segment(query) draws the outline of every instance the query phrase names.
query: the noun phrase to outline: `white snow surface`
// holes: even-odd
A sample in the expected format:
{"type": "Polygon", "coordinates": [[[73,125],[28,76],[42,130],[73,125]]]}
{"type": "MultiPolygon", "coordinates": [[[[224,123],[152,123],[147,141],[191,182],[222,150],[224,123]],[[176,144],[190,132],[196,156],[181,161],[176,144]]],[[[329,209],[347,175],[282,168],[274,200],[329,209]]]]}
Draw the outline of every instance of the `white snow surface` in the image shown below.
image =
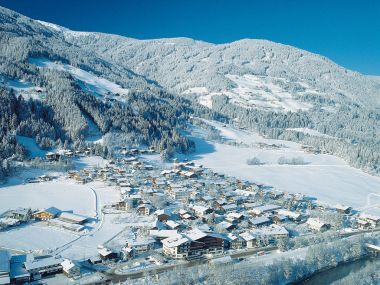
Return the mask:
{"type": "Polygon", "coordinates": [[[39,67],[48,68],[69,72],[71,75],[82,83],[82,88],[86,90],[95,95],[99,95],[103,96],[110,92],[115,94],[117,93],[121,95],[128,95],[129,91],[128,89],[123,88],[119,85],[106,79],[97,76],[89,72],[85,71],[81,69],[67,64],[57,63],[44,58],[30,58],[29,62],[39,67]]]}
{"type": "Polygon", "coordinates": [[[11,79],[4,77],[3,78],[0,74],[0,86],[2,86],[13,89],[15,91],[16,95],[21,95],[24,99],[28,100],[29,98],[37,100],[41,100],[46,94],[45,90],[42,88],[37,87],[32,84],[32,83],[21,80],[15,79],[11,79]],[[42,91],[40,92],[37,91],[42,91]]]}
{"type": "Polygon", "coordinates": [[[293,142],[268,139],[264,138],[253,132],[236,129],[230,126],[225,127],[221,124],[216,122],[208,122],[219,130],[224,138],[243,144],[239,146],[206,141],[202,138],[202,131],[196,130],[193,137],[196,144],[196,153],[188,156],[189,159],[193,159],[197,162],[218,172],[254,182],[272,186],[280,190],[295,193],[301,193],[318,198],[320,202],[333,205],[340,203],[354,207],[364,209],[369,212],[375,212],[380,214],[379,201],[370,200],[367,206],[367,198],[372,193],[380,194],[380,178],[367,174],[360,170],[349,166],[344,160],[331,155],[306,153],[301,149],[301,145],[293,142]],[[292,158],[302,156],[308,164],[304,165],[281,165],[277,163],[279,157],[292,158]],[[257,156],[265,165],[247,165],[246,160],[257,156]],[[277,149],[269,148],[260,148],[257,143],[275,144],[281,146],[277,149]]]}
{"type": "Polygon", "coordinates": [[[29,157],[31,158],[38,157],[42,157],[48,152],[39,148],[34,138],[31,138],[23,136],[17,135],[16,138],[18,143],[20,143],[29,153],[29,157]]]}
{"type": "Polygon", "coordinates": [[[231,102],[246,108],[261,108],[278,111],[289,111],[296,112],[299,110],[307,110],[311,108],[311,104],[302,102],[295,100],[293,94],[281,87],[278,82],[284,82],[286,79],[275,78],[268,76],[259,76],[248,74],[242,76],[227,74],[226,77],[236,83],[237,87],[233,88],[228,92],[222,92],[233,100],[231,102]]]}

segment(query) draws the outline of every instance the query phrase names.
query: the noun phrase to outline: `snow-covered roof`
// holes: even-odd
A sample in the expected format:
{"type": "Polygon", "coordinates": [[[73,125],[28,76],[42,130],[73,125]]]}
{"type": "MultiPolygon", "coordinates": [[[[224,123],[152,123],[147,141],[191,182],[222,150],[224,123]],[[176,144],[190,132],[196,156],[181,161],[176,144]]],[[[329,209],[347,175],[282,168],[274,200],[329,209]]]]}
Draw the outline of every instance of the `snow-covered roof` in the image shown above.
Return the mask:
{"type": "Polygon", "coordinates": [[[73,268],[77,266],[70,260],[69,259],[65,259],[61,264],[63,268],[64,271],[68,271],[73,268]]]}
{"type": "Polygon", "coordinates": [[[208,235],[199,229],[196,228],[186,233],[187,238],[193,241],[195,241],[207,236],[208,235]]]}
{"type": "Polygon", "coordinates": [[[28,261],[24,263],[25,269],[29,271],[34,270],[45,267],[52,266],[60,265],[61,264],[63,260],[61,258],[50,257],[46,258],[35,259],[32,261],[28,261]]]}
{"type": "Polygon", "coordinates": [[[161,241],[163,245],[170,248],[179,246],[185,243],[190,241],[186,236],[182,235],[178,235],[176,236],[167,238],[161,241]]]}
{"type": "Polygon", "coordinates": [[[197,212],[204,212],[208,210],[210,208],[200,205],[195,205],[191,207],[193,208],[192,209],[197,212]]]}
{"type": "Polygon", "coordinates": [[[175,222],[176,221],[168,220],[166,223],[166,225],[173,229],[174,229],[180,226],[181,225],[175,222]]]}
{"type": "Polygon", "coordinates": [[[350,209],[351,209],[351,207],[340,204],[338,204],[334,207],[339,210],[346,211],[350,209]]]}
{"type": "Polygon", "coordinates": [[[250,241],[256,239],[255,235],[254,237],[250,232],[244,232],[238,235],[246,241],[250,241]]]}
{"type": "Polygon", "coordinates": [[[280,215],[283,215],[294,219],[298,219],[301,215],[300,213],[291,211],[289,210],[284,209],[280,209],[276,212],[280,215]]]}
{"type": "Polygon", "coordinates": [[[286,229],[285,227],[279,225],[273,224],[272,225],[260,228],[261,229],[256,229],[251,231],[252,234],[258,236],[264,236],[281,235],[289,235],[289,233],[286,229]]]}
{"type": "Polygon", "coordinates": [[[81,223],[87,220],[87,217],[85,217],[75,214],[66,212],[62,212],[59,216],[58,218],[61,219],[72,221],[76,223],[81,223]]]}
{"type": "Polygon", "coordinates": [[[107,256],[111,254],[113,252],[109,249],[104,247],[99,249],[98,248],[98,253],[102,256],[107,256]]]}
{"type": "Polygon", "coordinates": [[[163,238],[174,237],[178,235],[178,234],[177,230],[150,230],[150,236],[158,237],[159,238],[163,238]]]}
{"type": "Polygon", "coordinates": [[[360,218],[369,220],[374,221],[378,221],[380,220],[380,216],[378,216],[366,213],[361,213],[359,216],[360,218]]]}
{"type": "Polygon", "coordinates": [[[244,216],[242,213],[241,213],[231,212],[233,213],[228,213],[227,216],[229,218],[239,219],[244,216]]]}
{"type": "Polygon", "coordinates": [[[252,209],[252,212],[256,214],[260,214],[265,212],[272,211],[282,208],[280,206],[276,205],[269,204],[267,205],[259,206],[252,209]]]}
{"type": "Polygon", "coordinates": [[[237,207],[237,205],[235,204],[228,204],[221,207],[225,210],[230,210],[238,208],[237,207]]]}
{"type": "Polygon", "coordinates": [[[41,213],[46,212],[54,216],[59,215],[57,214],[61,213],[61,210],[55,207],[52,207],[45,209],[38,212],[36,213],[41,213]]]}
{"type": "Polygon", "coordinates": [[[227,229],[231,227],[232,225],[233,227],[233,224],[226,221],[223,221],[218,224],[217,225],[225,229],[227,229]]]}
{"type": "Polygon", "coordinates": [[[318,218],[309,218],[306,223],[312,228],[315,229],[319,229],[326,225],[326,223],[322,221],[318,218]]]}
{"type": "Polygon", "coordinates": [[[270,218],[269,220],[268,218],[263,216],[264,217],[258,217],[250,219],[249,222],[253,225],[258,225],[270,222],[270,218]]]}

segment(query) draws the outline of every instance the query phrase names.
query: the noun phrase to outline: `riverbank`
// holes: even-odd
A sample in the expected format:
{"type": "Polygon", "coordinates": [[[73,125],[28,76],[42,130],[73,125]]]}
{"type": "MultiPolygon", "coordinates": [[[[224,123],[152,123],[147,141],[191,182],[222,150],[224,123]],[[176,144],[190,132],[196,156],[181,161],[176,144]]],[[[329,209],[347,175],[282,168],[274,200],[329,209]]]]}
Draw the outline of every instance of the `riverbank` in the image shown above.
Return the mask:
{"type": "Polygon", "coordinates": [[[307,285],[332,284],[331,283],[339,280],[347,276],[351,273],[360,270],[365,267],[368,262],[380,262],[379,256],[375,256],[371,254],[366,254],[361,257],[344,262],[340,262],[335,266],[330,266],[316,271],[312,274],[305,277],[289,284],[290,285],[296,284],[307,285]]]}

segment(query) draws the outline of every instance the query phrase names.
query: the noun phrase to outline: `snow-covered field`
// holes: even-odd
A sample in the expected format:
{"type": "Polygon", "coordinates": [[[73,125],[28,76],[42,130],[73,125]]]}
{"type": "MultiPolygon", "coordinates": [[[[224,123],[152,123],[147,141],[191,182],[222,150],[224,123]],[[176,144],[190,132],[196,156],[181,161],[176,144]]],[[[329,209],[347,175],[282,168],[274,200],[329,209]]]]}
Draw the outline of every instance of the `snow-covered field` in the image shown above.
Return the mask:
{"type": "Polygon", "coordinates": [[[0,188],[0,213],[4,212],[9,209],[14,209],[20,207],[30,207],[33,209],[41,209],[54,206],[64,211],[70,211],[87,216],[94,216],[95,206],[95,199],[94,195],[87,185],[80,185],[71,180],[71,181],[63,179],[63,180],[39,183],[22,184],[0,188]]]}
{"type": "Polygon", "coordinates": [[[226,77],[236,83],[237,87],[232,89],[231,92],[225,95],[230,97],[234,103],[246,107],[261,108],[288,111],[308,110],[313,106],[310,104],[301,102],[294,99],[292,94],[279,85],[276,81],[286,81],[283,79],[251,75],[250,73],[242,76],[236,75],[227,75],[226,77]]]}
{"type": "Polygon", "coordinates": [[[93,74],[76,67],[66,64],[56,63],[44,58],[30,58],[29,62],[39,67],[46,68],[54,69],[68,72],[75,78],[79,81],[83,89],[93,94],[93,95],[102,96],[106,95],[109,92],[121,95],[127,95],[130,90],[123,88],[119,85],[106,79],[97,76],[93,74]]]}
{"type": "MultiPolygon", "coordinates": [[[[101,215],[101,207],[120,200],[120,194],[116,187],[110,186],[105,186],[103,182],[97,181],[83,185],[66,178],[60,173],[53,173],[37,169],[31,169],[25,168],[0,188],[0,213],[20,207],[29,207],[33,209],[41,209],[53,206],[65,211],[71,211],[92,218],[98,217],[98,222],[94,221],[90,225],[90,231],[76,234],[67,230],[62,230],[39,223],[14,228],[0,233],[0,247],[25,250],[53,250],[65,257],[78,258],[95,256],[97,245],[102,244],[117,235],[126,225],[113,221],[119,215],[101,215]],[[23,184],[24,179],[28,177],[35,177],[46,173],[52,175],[57,175],[58,178],[50,182],[23,184]]],[[[107,162],[99,157],[85,157],[75,160],[76,168],[102,166],[107,162]]]]}
{"type": "MultiPolygon", "coordinates": [[[[214,122],[208,122],[220,130],[222,137],[243,144],[239,146],[210,142],[200,138],[201,134],[195,134],[196,152],[188,157],[199,163],[216,171],[255,182],[273,186],[281,190],[294,193],[301,193],[315,197],[322,202],[334,205],[338,203],[343,203],[358,208],[366,207],[368,212],[380,213],[380,207],[367,207],[367,196],[371,193],[380,193],[380,178],[365,173],[348,165],[341,159],[331,155],[318,154],[318,155],[303,152],[300,144],[284,141],[266,139],[252,132],[237,129],[214,122]],[[278,165],[278,157],[303,157],[308,164],[304,165],[278,165]],[[265,165],[247,165],[246,159],[257,156],[265,165]],[[259,143],[282,145],[278,148],[260,148],[259,143]]],[[[371,205],[376,204],[372,198],[371,205]]]]}
{"type": "Polygon", "coordinates": [[[42,88],[34,86],[32,83],[23,81],[21,80],[14,79],[10,79],[0,76],[0,86],[2,86],[10,88],[14,90],[16,94],[17,95],[21,95],[24,99],[28,100],[29,98],[33,99],[38,100],[42,99],[46,94],[42,88]]]}
{"type": "Polygon", "coordinates": [[[309,110],[313,105],[295,99],[295,95],[301,96],[307,93],[318,93],[316,90],[312,89],[304,83],[300,82],[288,82],[284,79],[265,76],[258,76],[250,74],[238,75],[227,74],[226,77],[235,83],[236,87],[226,90],[218,92],[211,92],[205,87],[193,87],[186,90],[181,94],[195,94],[199,95],[199,103],[210,108],[212,107],[212,96],[225,95],[229,97],[233,103],[246,108],[259,108],[277,111],[289,111],[296,112],[299,110],[309,110]],[[285,88],[285,86],[292,85],[299,85],[299,90],[295,90],[289,91],[290,88],[285,88]]]}
{"type": "Polygon", "coordinates": [[[18,227],[14,229],[0,233],[0,247],[5,248],[28,251],[45,251],[52,250],[65,244],[73,240],[77,237],[74,233],[67,231],[59,230],[55,228],[47,226],[41,223],[36,223],[38,224],[29,225],[22,227],[18,227]]]}

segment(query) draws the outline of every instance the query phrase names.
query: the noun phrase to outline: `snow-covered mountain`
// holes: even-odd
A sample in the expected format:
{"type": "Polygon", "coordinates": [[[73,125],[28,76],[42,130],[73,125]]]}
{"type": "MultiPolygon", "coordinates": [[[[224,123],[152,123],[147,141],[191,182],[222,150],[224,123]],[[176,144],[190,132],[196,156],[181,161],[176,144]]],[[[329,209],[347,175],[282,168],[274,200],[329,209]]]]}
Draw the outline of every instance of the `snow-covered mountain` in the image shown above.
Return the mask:
{"type": "MultiPolygon", "coordinates": [[[[10,88],[26,99],[30,98],[39,100],[52,113],[48,116],[25,118],[19,116],[17,125],[9,125],[9,129],[25,136],[47,137],[49,133],[42,121],[56,132],[49,137],[49,141],[83,139],[89,128],[89,118],[104,134],[110,131],[133,133],[133,139],[149,144],[159,145],[159,149],[184,150],[192,149],[189,141],[181,136],[178,130],[184,127],[191,116],[210,117],[233,121],[272,137],[295,140],[343,157],[354,165],[380,172],[380,82],[379,77],[368,76],[343,68],[325,57],[293,47],[264,40],[247,39],[225,44],[213,44],[186,38],[140,40],[102,33],[73,31],[55,24],[34,20],[4,8],[0,8],[0,87],[10,88]],[[326,135],[305,139],[305,133],[296,130],[310,129],[326,135]],[[30,120],[39,126],[31,130],[24,125],[31,125],[30,120]]],[[[12,115],[12,103],[7,110],[12,115]]]]}
{"type": "Polygon", "coordinates": [[[343,101],[351,101],[366,106],[380,106],[380,87],[379,80],[341,67],[325,57],[289,46],[268,41],[247,39],[225,44],[217,45],[185,38],[146,40],[139,40],[112,35],[97,33],[76,32],[63,30],[64,37],[68,42],[91,49],[109,61],[119,64],[153,80],[169,90],[180,94],[193,93],[201,95],[200,103],[210,106],[210,95],[217,95],[224,94],[240,105],[250,107],[262,107],[268,109],[289,111],[306,110],[312,107],[314,102],[321,98],[336,101],[337,104],[343,101]]]}

